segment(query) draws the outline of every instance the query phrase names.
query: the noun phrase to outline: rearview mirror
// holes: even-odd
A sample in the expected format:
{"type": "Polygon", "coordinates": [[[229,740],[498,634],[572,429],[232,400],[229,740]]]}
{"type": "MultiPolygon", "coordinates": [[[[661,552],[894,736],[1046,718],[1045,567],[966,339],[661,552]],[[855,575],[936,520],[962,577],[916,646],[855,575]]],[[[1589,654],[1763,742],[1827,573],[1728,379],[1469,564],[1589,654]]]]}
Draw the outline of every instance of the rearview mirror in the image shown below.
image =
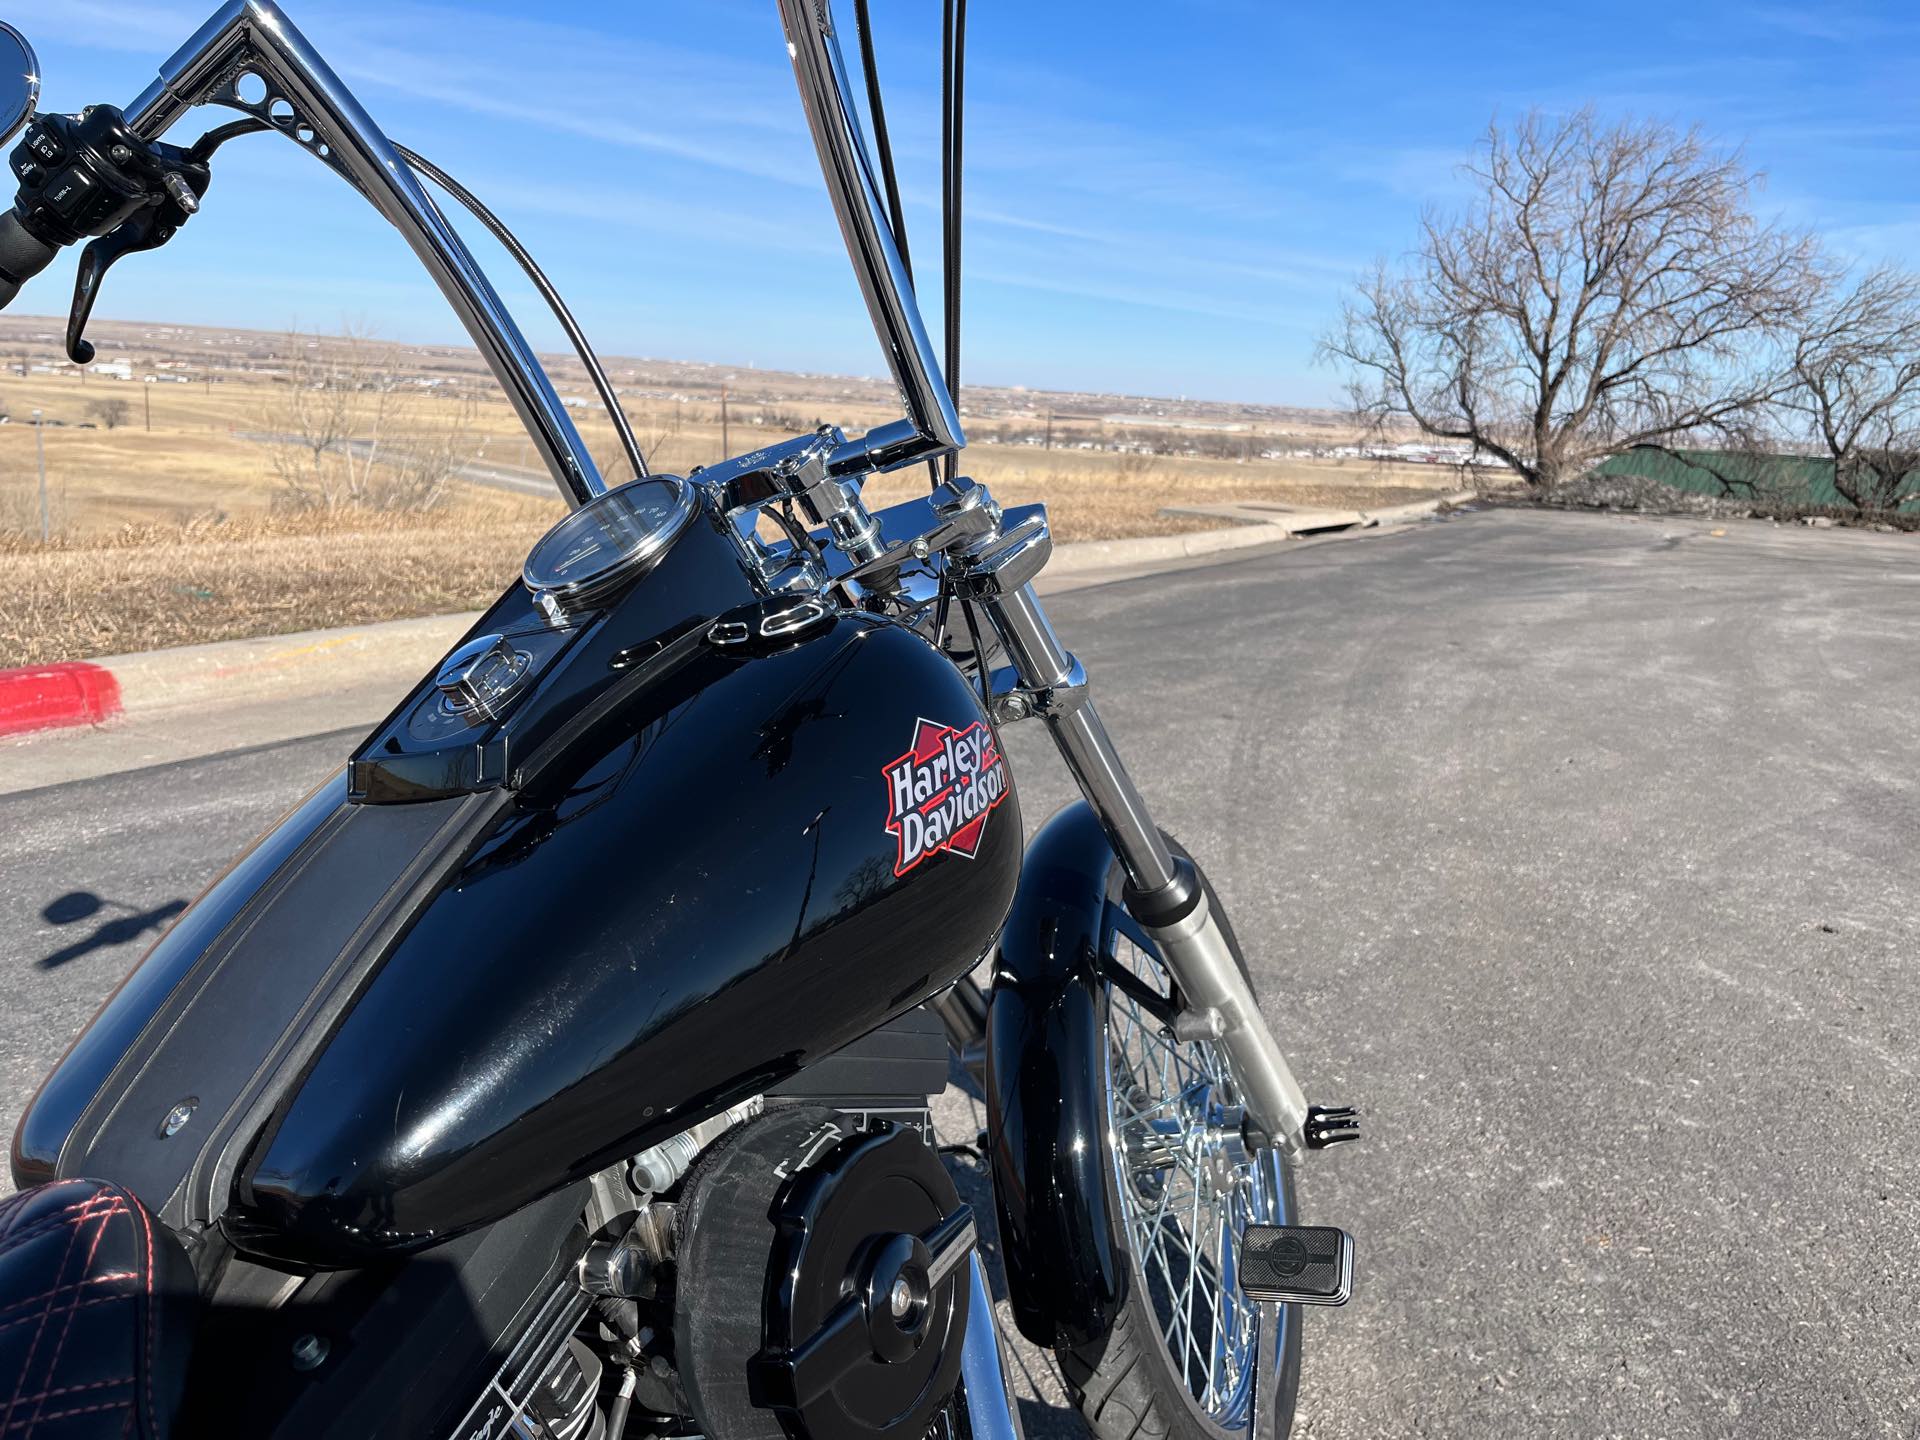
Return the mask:
{"type": "Polygon", "coordinates": [[[10,141],[33,113],[39,97],[40,81],[37,58],[27,40],[11,25],[0,20],[0,145],[10,141]]]}

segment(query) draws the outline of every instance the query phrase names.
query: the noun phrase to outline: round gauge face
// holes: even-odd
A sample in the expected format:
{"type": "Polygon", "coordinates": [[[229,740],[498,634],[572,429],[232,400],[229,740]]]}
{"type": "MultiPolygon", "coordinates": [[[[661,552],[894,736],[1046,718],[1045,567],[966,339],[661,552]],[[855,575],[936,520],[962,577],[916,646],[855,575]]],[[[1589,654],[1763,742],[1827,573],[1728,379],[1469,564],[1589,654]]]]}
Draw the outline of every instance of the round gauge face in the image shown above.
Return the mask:
{"type": "Polygon", "coordinates": [[[533,548],[524,565],[523,578],[530,591],[578,606],[607,594],[645,572],[662,557],[695,511],[693,487],[679,477],[659,475],[634,480],[590,501],[554,526],[533,548]]]}

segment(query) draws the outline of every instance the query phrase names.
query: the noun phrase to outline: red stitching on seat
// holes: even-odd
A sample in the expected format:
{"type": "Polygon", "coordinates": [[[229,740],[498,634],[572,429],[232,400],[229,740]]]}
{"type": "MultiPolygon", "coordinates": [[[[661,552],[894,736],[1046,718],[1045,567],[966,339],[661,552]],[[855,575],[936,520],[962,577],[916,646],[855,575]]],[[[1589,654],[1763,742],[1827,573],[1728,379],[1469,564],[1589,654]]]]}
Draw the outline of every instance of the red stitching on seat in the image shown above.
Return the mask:
{"type": "MultiPolygon", "coordinates": [[[[137,1278],[133,1272],[112,1272],[107,1274],[56,1286],[35,1296],[0,1307],[0,1313],[38,1303],[66,1293],[101,1284],[114,1283],[137,1278]]],[[[26,1315],[7,1320],[0,1320],[0,1329],[32,1319],[33,1315],[26,1315]]],[[[80,1303],[86,1304],[101,1303],[101,1300],[123,1298],[118,1296],[108,1296],[80,1303]]]]}
{"type": "MultiPolygon", "coordinates": [[[[8,1234],[0,1234],[0,1245],[5,1245],[10,1249],[18,1249],[30,1241],[43,1235],[63,1230],[74,1224],[100,1217],[95,1215],[86,1215],[77,1220],[62,1218],[69,1212],[63,1211],[56,1214],[44,1217],[25,1229],[8,1234]]],[[[122,1210],[112,1209],[100,1212],[100,1216],[110,1218],[122,1210]]],[[[69,1211],[81,1208],[68,1206],[69,1211]]]]}
{"type": "Polygon", "coordinates": [[[156,1362],[156,1349],[157,1301],[155,1293],[155,1280],[152,1224],[145,1210],[141,1209],[135,1213],[145,1233],[146,1247],[145,1302],[146,1312],[146,1363],[139,1368],[144,1376],[145,1404],[145,1420],[154,1440],[159,1440],[164,1427],[153,1405],[154,1370],[156,1362]]]}
{"type": "MultiPolygon", "coordinates": [[[[52,1313],[50,1307],[40,1315],[40,1323],[20,1370],[21,1379],[24,1384],[32,1372],[33,1359],[38,1350],[48,1319],[52,1313]]],[[[82,1226],[76,1224],[71,1229],[67,1247],[55,1277],[64,1277],[82,1226]]],[[[0,1415],[0,1434],[13,1428],[13,1413],[20,1397],[16,1395],[10,1398],[4,1415],[0,1415]]]]}
{"type": "MultiPolygon", "coordinates": [[[[81,1272],[83,1276],[90,1268],[113,1220],[129,1214],[129,1207],[120,1201],[119,1192],[113,1191],[116,1203],[96,1215],[83,1213],[76,1227],[93,1222],[94,1232],[81,1272]]],[[[47,1372],[49,1380],[57,1376],[59,1363],[72,1330],[72,1320],[78,1304],[67,1306],[63,1327],[47,1372]]],[[[24,1435],[30,1440],[41,1419],[44,1399],[36,1405],[33,1417],[24,1435]]],[[[78,1289],[76,1284],[70,1288],[77,1299],[78,1289]]]]}
{"type": "MultiPolygon", "coordinates": [[[[98,1296],[78,1302],[73,1308],[80,1309],[105,1304],[124,1303],[129,1297],[124,1294],[118,1293],[98,1296]]],[[[10,1320],[0,1321],[0,1331],[29,1322],[37,1317],[29,1313],[10,1320]]]]}
{"type": "MultiPolygon", "coordinates": [[[[125,1409],[124,1402],[107,1402],[57,1411],[36,1417],[32,1423],[36,1425],[43,1420],[50,1422],[101,1411],[125,1409]]],[[[0,1425],[0,1434],[12,1433],[21,1427],[16,1424],[0,1425]]],[[[32,1432],[29,1428],[25,1433],[30,1436],[32,1432]]]]}
{"type": "Polygon", "coordinates": [[[22,1401],[30,1401],[43,1400],[57,1396],[116,1386],[130,1385],[135,1382],[137,1376],[131,1375],[74,1385],[57,1387],[45,1390],[36,1394],[24,1395],[16,1397],[22,1401]]]}

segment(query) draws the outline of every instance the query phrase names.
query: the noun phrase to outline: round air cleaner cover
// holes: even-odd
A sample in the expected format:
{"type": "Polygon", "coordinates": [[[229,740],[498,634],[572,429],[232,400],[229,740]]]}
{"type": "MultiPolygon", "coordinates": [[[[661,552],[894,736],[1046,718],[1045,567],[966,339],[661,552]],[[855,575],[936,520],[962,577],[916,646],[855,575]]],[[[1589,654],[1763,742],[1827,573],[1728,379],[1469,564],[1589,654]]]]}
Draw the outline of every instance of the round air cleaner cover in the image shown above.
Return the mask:
{"type": "Polygon", "coordinates": [[[846,1116],[819,1106],[791,1106],[769,1111],[720,1142],[690,1177],[680,1209],[675,1338],[683,1382],[706,1433],[738,1440],[918,1440],[958,1385],[970,1295],[964,1264],[932,1281],[925,1239],[963,1209],[951,1178],[916,1130],[883,1122],[857,1133],[846,1116]]]}

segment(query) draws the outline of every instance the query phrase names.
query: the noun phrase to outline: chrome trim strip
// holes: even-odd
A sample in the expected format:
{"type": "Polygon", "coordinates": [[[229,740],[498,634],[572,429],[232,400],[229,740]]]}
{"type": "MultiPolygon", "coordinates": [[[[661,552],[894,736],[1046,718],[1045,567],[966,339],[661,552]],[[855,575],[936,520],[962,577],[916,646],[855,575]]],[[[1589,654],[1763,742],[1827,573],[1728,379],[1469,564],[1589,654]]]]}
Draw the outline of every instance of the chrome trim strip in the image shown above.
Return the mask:
{"type": "Polygon", "coordinates": [[[1006,1383],[999,1333],[977,1253],[969,1259],[971,1297],[967,1328],[963,1343],[962,1383],[973,1440],[1025,1440],[1006,1383]]]}
{"type": "Polygon", "coordinates": [[[326,162],[341,172],[401,232],[454,309],[513,404],[564,497],[575,507],[607,490],[594,461],[535,354],[471,253],[374,121],[304,37],[271,0],[231,0],[161,67],[159,77],[126,111],[129,126],[148,139],[161,135],[191,107],[211,100],[244,70],[260,75],[330,149],[326,162]]]}
{"type": "Polygon", "coordinates": [[[937,1288],[965,1258],[972,1254],[977,1242],[977,1231],[970,1208],[965,1208],[925,1238],[932,1251],[927,1280],[929,1289],[937,1288]]]}

